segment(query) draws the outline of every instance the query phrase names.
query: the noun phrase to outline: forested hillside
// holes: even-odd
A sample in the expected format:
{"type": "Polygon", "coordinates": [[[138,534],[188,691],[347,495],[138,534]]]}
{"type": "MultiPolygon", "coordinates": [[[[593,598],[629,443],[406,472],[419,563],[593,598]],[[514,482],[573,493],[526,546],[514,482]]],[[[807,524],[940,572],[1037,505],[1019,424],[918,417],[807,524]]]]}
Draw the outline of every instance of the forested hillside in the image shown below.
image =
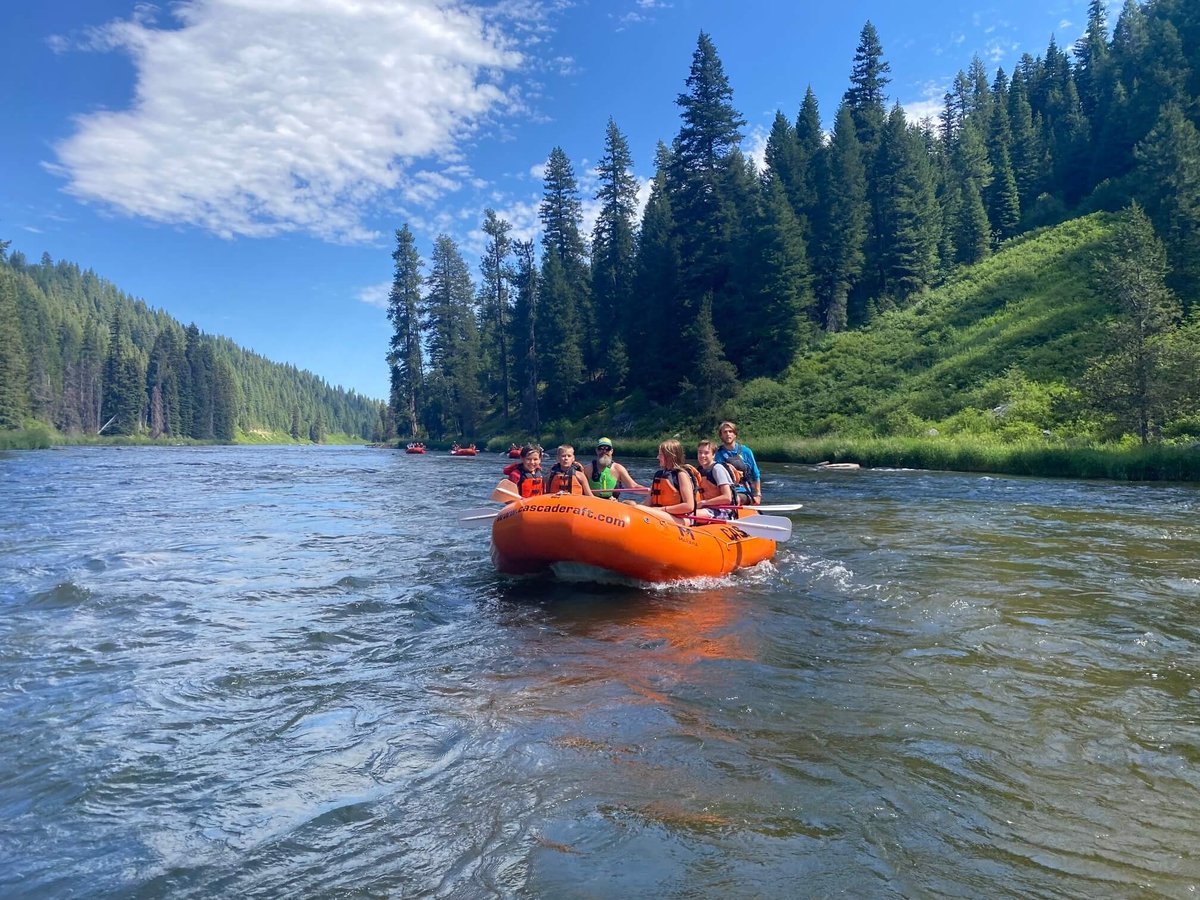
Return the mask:
{"type": "Polygon", "coordinates": [[[668,422],[705,421],[736,408],[790,410],[770,417],[771,428],[810,433],[836,431],[872,416],[873,428],[904,433],[955,414],[966,400],[979,412],[1014,401],[993,370],[933,350],[989,328],[989,317],[1038,316],[1036,305],[1020,304],[1027,290],[1044,291],[1030,259],[1044,252],[1066,281],[1072,338],[1012,353],[1003,384],[1062,395],[1082,434],[1158,439],[1187,417],[1194,400],[1165,385],[1179,363],[1185,317],[1200,297],[1200,6],[1188,0],[1127,1],[1112,24],[1104,0],[1090,0],[1086,34],[1069,49],[1050,39],[1045,53],[991,73],[977,57],[958,74],[938,119],[913,122],[889,98],[890,69],[880,37],[869,21],[862,30],[842,102],[823,113],[810,89],[794,114],[777,113],[761,171],[740,151],[745,125],[713,39],[701,33],[678,102],[680,121],[673,141],[659,144],[652,193],[639,221],[630,149],[616,122],[609,120],[597,166],[599,214],[591,235],[583,234],[582,201],[572,164],[560,147],[548,153],[537,243],[514,240],[510,225],[489,208],[480,214],[488,246],[475,281],[454,241],[442,235],[425,263],[407,226],[399,229],[393,260],[390,423],[400,435],[472,436],[481,428],[538,434],[562,433],[587,416],[620,408],[631,432],[668,422]],[[1122,212],[1127,226],[1079,225],[1112,232],[1076,261],[1062,264],[1041,237],[1019,254],[988,263],[995,253],[1032,232],[1096,211],[1122,212]],[[870,390],[857,383],[850,360],[860,344],[863,348],[903,341],[869,365],[945,383],[945,400],[931,406],[885,397],[887,378],[872,376],[870,390]],[[954,309],[945,323],[930,291],[976,277],[994,281],[987,307],[954,309]],[[1105,270],[1133,247],[1145,266],[1105,270]]]}
{"type": "Polygon", "coordinates": [[[21,427],[31,420],[47,424],[66,434],[147,435],[155,437],[227,441],[258,431],[290,433],[291,437],[319,441],[333,432],[371,440],[381,429],[381,407],[376,401],[328,385],[314,374],[268,360],[223,338],[204,334],[193,324],[186,328],[167,314],[129,296],[88,269],[44,256],[39,264],[29,264],[19,252],[7,257],[6,244],[0,244],[0,429],[21,427]]]}

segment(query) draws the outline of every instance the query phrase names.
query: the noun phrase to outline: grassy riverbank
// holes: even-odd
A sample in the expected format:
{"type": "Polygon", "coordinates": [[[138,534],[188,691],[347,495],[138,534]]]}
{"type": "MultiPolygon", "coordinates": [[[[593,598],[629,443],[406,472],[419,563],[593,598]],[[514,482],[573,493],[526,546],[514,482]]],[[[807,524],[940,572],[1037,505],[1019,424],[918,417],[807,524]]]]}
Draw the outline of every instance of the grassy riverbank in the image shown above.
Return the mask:
{"type": "MultiPolygon", "coordinates": [[[[1005,443],[972,436],[913,438],[845,438],[827,437],[815,439],[750,435],[745,439],[761,463],[782,462],[813,465],[822,462],[857,463],[866,468],[902,468],[1127,481],[1200,481],[1200,449],[1191,445],[1159,445],[1113,444],[1077,446],[1041,441],[1005,443]]],[[[616,438],[617,457],[653,457],[657,451],[658,439],[616,438]]],[[[495,452],[508,448],[509,438],[499,438],[489,441],[485,449],[495,452]]],[[[590,439],[576,442],[577,456],[586,460],[591,454],[590,439]]],[[[548,435],[540,440],[549,451],[561,441],[548,435]]],[[[695,438],[683,437],[684,447],[693,458],[695,438]]]]}
{"type": "MultiPolygon", "coordinates": [[[[114,436],[79,434],[63,434],[41,423],[34,423],[22,429],[0,431],[0,450],[22,450],[47,449],[54,446],[75,445],[110,446],[194,446],[217,445],[224,443],[217,441],[205,441],[183,438],[151,438],[148,434],[114,436]]],[[[250,432],[237,432],[233,445],[313,445],[312,441],[306,439],[294,440],[288,432],[255,430],[250,432]]],[[[366,443],[361,437],[339,433],[324,435],[321,445],[349,445],[366,443]]]]}

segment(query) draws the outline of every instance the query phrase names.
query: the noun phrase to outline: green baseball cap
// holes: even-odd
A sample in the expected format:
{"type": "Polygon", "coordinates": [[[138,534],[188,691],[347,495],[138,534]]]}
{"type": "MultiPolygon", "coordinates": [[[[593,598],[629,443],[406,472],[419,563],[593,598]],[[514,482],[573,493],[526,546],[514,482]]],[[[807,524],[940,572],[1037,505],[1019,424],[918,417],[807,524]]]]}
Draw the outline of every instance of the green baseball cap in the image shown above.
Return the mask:
{"type": "Polygon", "coordinates": [[[613,446],[611,439],[605,437],[601,437],[597,443],[597,447],[607,447],[611,449],[613,446]]]}

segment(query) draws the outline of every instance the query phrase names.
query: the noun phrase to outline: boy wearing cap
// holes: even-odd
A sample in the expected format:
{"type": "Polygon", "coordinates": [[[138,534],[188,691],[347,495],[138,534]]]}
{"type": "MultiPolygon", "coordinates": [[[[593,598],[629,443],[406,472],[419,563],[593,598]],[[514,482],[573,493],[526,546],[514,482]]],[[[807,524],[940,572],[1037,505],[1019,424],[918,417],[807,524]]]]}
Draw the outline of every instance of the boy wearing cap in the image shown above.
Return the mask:
{"type": "Polygon", "coordinates": [[[609,438],[603,437],[596,443],[595,456],[587,472],[590,487],[596,497],[613,498],[613,488],[636,488],[640,487],[624,466],[613,461],[613,444],[609,438]]]}

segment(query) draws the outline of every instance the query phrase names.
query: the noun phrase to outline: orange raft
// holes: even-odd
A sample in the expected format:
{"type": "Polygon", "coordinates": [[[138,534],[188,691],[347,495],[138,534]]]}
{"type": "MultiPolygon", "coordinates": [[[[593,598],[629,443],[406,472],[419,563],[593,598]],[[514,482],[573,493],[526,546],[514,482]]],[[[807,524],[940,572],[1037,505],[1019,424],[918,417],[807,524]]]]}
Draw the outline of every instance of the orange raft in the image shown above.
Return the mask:
{"type": "Polygon", "coordinates": [[[533,574],[565,563],[592,567],[647,582],[661,582],[705,576],[722,576],[774,557],[775,541],[747,535],[733,520],[695,526],[680,525],[668,515],[646,507],[579,495],[559,494],[537,496],[513,502],[500,511],[493,525],[491,557],[498,571],[508,574],[533,574]]]}

